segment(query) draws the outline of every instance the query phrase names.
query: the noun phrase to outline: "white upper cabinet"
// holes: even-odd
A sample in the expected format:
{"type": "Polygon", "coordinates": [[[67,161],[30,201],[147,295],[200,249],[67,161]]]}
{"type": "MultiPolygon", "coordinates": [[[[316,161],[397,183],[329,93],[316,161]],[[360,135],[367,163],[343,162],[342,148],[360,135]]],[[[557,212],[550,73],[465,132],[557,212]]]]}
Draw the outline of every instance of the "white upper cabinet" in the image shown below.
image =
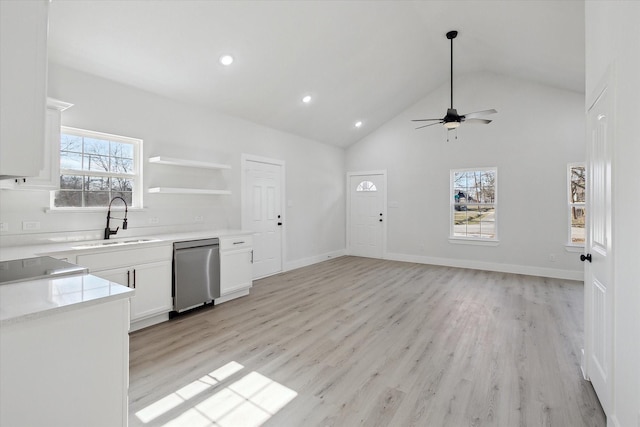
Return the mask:
{"type": "Polygon", "coordinates": [[[45,116],[46,110],[48,0],[33,0],[31,1],[0,1],[0,179],[37,176],[44,167],[45,116]]]}
{"type": "Polygon", "coordinates": [[[61,124],[61,116],[62,112],[73,105],[68,103],[51,98],[48,98],[47,102],[45,136],[45,142],[43,147],[44,163],[42,168],[37,176],[32,177],[8,179],[0,180],[0,188],[8,189],[29,190],[55,190],[60,188],[60,146],[61,124]]]}

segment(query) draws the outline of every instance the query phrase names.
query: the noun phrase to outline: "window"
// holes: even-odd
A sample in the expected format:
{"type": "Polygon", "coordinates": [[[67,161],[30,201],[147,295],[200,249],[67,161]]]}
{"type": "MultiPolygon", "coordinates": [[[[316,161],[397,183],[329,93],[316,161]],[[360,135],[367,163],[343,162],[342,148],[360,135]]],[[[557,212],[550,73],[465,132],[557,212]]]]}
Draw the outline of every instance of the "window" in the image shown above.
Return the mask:
{"type": "Polygon", "coordinates": [[[497,168],[486,168],[474,170],[451,170],[451,238],[475,240],[497,240],[496,212],[497,178],[497,168]]]}
{"type": "Polygon", "coordinates": [[[142,173],[141,158],[142,140],[65,127],[62,126],[60,144],[60,190],[55,191],[52,200],[52,208],[106,207],[114,196],[124,197],[130,207],[142,207],[141,179],[142,173]]]}
{"type": "Polygon", "coordinates": [[[373,192],[377,191],[377,188],[373,182],[369,181],[361,181],[356,188],[357,193],[358,192],[373,192]]]}
{"type": "Polygon", "coordinates": [[[586,212],[585,208],[586,176],[585,165],[582,163],[568,164],[568,178],[569,228],[569,245],[582,246],[585,244],[585,218],[586,212]]]}

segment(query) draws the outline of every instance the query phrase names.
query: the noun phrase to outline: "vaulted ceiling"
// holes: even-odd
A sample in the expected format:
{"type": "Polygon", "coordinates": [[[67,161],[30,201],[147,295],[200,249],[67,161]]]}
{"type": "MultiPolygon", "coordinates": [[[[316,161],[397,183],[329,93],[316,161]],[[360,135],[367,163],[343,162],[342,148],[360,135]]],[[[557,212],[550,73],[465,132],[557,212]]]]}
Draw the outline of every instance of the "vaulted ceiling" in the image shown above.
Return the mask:
{"type": "MultiPolygon", "coordinates": [[[[211,107],[218,111],[324,143],[346,148],[449,80],[449,43],[444,34],[453,29],[460,31],[454,46],[454,72],[456,76],[483,71],[524,78],[572,91],[584,92],[584,2],[579,0],[421,1],[164,1],[54,0],[50,5],[49,60],[177,100],[211,107]],[[225,67],[218,62],[223,53],[235,57],[232,65],[225,67]],[[300,100],[307,94],[313,98],[307,105],[300,100]],[[363,123],[359,130],[353,126],[356,120],[363,123]]],[[[433,108],[444,113],[445,105],[433,108]]]]}

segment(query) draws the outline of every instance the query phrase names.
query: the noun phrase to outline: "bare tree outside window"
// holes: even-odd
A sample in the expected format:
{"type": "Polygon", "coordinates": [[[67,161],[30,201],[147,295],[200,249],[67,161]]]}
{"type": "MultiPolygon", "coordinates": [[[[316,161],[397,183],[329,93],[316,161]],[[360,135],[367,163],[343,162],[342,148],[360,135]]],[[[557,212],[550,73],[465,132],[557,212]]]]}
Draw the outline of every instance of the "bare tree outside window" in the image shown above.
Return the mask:
{"type": "Polygon", "coordinates": [[[139,174],[136,168],[138,161],[136,157],[138,151],[135,142],[127,142],[115,140],[107,135],[103,137],[94,132],[71,129],[67,131],[63,128],[60,143],[60,189],[54,194],[54,207],[98,207],[107,206],[110,200],[116,196],[123,197],[130,206],[134,206],[134,195],[139,174]]]}
{"type": "Polygon", "coordinates": [[[569,192],[569,210],[570,214],[569,223],[570,228],[569,239],[569,244],[580,245],[584,245],[585,241],[585,228],[586,210],[585,206],[586,184],[586,170],[584,164],[570,164],[568,168],[569,192]]]}
{"type": "Polygon", "coordinates": [[[497,172],[495,168],[479,170],[455,170],[451,172],[453,196],[452,213],[452,237],[457,237],[487,239],[496,239],[496,178],[497,172]]]}

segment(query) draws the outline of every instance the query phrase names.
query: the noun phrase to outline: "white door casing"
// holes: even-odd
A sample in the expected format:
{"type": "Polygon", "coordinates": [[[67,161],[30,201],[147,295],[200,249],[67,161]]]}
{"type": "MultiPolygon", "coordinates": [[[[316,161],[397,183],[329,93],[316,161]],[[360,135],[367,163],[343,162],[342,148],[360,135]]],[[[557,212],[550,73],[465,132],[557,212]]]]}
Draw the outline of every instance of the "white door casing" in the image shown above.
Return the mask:
{"type": "Polygon", "coordinates": [[[595,99],[587,113],[587,180],[588,184],[587,205],[586,251],[588,255],[585,264],[585,357],[583,370],[591,381],[606,415],[609,415],[613,405],[613,351],[614,287],[612,239],[612,152],[614,141],[613,95],[611,78],[612,74],[610,70],[604,83],[600,85],[595,99]]]}
{"type": "Polygon", "coordinates": [[[376,258],[384,258],[386,247],[386,171],[376,171],[372,172],[353,172],[347,174],[347,192],[348,198],[347,211],[348,233],[347,237],[349,254],[357,256],[376,258]]]}
{"type": "Polygon", "coordinates": [[[246,155],[242,155],[242,229],[253,231],[253,278],[257,279],[281,272],[283,259],[284,209],[283,203],[284,161],[275,160],[246,155]]]}

